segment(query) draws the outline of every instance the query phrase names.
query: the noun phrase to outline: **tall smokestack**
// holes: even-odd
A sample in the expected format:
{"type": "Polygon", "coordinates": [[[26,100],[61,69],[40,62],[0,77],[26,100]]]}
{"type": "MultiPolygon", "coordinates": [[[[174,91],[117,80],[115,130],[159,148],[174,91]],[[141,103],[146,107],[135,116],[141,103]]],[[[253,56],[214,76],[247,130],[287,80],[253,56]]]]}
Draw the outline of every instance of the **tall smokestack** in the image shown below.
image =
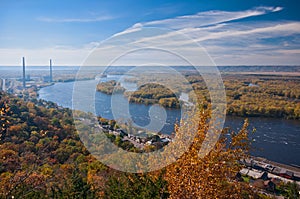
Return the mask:
{"type": "Polygon", "coordinates": [[[23,88],[26,88],[26,80],[25,77],[26,79],[25,74],[25,57],[22,58],[23,66],[23,88]]]}
{"type": "Polygon", "coordinates": [[[50,76],[49,81],[52,82],[53,81],[52,78],[52,60],[50,58],[50,76]]]}

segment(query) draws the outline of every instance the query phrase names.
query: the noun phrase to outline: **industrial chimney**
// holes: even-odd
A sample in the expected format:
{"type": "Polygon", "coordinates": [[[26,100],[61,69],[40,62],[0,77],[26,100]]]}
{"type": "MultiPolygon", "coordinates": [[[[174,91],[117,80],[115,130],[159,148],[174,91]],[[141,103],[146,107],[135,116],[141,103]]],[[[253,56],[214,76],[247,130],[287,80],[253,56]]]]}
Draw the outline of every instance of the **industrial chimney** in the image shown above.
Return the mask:
{"type": "Polygon", "coordinates": [[[52,60],[50,58],[50,71],[49,82],[50,82],[54,81],[52,79],[52,60]]]}
{"type": "Polygon", "coordinates": [[[23,66],[23,88],[26,88],[26,80],[25,77],[26,79],[25,72],[25,57],[22,58],[23,66]]]}

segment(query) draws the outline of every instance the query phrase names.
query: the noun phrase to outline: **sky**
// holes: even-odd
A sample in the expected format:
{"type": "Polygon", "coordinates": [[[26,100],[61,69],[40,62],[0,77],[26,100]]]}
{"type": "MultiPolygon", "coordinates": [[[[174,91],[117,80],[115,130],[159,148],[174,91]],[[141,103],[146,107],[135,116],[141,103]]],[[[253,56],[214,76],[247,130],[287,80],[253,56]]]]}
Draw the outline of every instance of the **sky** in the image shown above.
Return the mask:
{"type": "MultiPolygon", "coordinates": [[[[55,65],[77,66],[85,63],[93,54],[101,57],[94,61],[89,64],[101,65],[106,64],[109,60],[131,48],[150,46],[181,53],[192,59],[205,51],[215,65],[300,65],[300,17],[299,10],[300,4],[299,0],[254,0],[248,1],[234,0],[162,1],[138,1],[128,0],[124,1],[74,0],[70,1],[46,0],[41,1],[33,0],[0,0],[0,66],[20,65],[22,56],[26,57],[27,65],[47,65],[51,57],[55,65]],[[195,45],[200,45],[201,49],[195,45]]],[[[132,54],[118,64],[133,64],[133,59],[140,60],[137,64],[160,62],[164,64],[185,64],[168,55],[162,56],[158,51],[152,52],[132,54]]],[[[208,63],[203,61],[203,65],[208,63]]]]}

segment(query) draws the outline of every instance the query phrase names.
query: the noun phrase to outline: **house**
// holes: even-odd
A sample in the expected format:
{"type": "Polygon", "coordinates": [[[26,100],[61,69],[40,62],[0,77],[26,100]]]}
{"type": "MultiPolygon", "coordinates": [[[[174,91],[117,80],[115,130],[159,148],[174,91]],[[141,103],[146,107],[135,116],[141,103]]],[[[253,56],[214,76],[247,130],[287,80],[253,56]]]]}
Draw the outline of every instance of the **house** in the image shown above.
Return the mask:
{"type": "Polygon", "coordinates": [[[247,175],[247,174],[249,170],[250,169],[242,168],[239,173],[241,173],[243,175],[247,175]]]}
{"type": "Polygon", "coordinates": [[[264,170],[263,165],[257,162],[255,162],[252,164],[252,168],[259,170],[264,170]]]}
{"type": "Polygon", "coordinates": [[[265,164],[267,165],[264,165],[265,170],[270,171],[272,171],[274,168],[275,167],[269,164],[265,164]]]}
{"type": "Polygon", "coordinates": [[[247,175],[255,179],[259,179],[263,176],[264,172],[252,170],[249,170],[248,174],[247,175]]]}
{"type": "Polygon", "coordinates": [[[252,87],[259,87],[259,85],[253,83],[249,83],[249,85],[247,86],[252,87]]]}
{"type": "Polygon", "coordinates": [[[110,126],[108,125],[102,125],[102,128],[108,130],[110,129],[110,126]]]}
{"type": "Polygon", "coordinates": [[[152,144],[152,140],[150,140],[146,142],[146,145],[151,145],[152,144]]]}
{"type": "Polygon", "coordinates": [[[165,144],[169,143],[170,141],[170,139],[168,138],[162,138],[160,141],[165,144]]]}
{"type": "Polygon", "coordinates": [[[253,178],[254,179],[268,179],[268,175],[267,172],[260,171],[256,170],[253,170],[244,168],[239,172],[243,175],[246,175],[253,178]]]}
{"type": "Polygon", "coordinates": [[[120,136],[120,132],[116,131],[109,130],[109,133],[115,135],[116,136],[120,136]]]}
{"type": "Polygon", "coordinates": [[[252,167],[253,161],[253,159],[245,158],[247,159],[244,159],[240,160],[240,163],[246,166],[247,167],[252,167]]]}

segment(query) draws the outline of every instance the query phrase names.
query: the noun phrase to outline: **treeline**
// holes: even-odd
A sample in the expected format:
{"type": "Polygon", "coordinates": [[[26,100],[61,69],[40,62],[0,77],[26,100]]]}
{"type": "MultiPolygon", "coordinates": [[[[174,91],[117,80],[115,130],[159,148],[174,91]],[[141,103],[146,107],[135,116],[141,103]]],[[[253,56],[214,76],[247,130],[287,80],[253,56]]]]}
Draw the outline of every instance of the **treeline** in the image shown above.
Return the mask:
{"type": "MultiPolygon", "coordinates": [[[[223,75],[223,80],[226,92],[227,102],[227,114],[231,115],[247,117],[269,117],[291,119],[300,119],[300,77],[286,77],[276,76],[254,75],[223,75]]],[[[188,79],[196,91],[198,96],[190,96],[191,99],[195,101],[197,99],[203,103],[207,104],[210,103],[210,96],[204,81],[200,76],[187,76],[188,79]]]]}
{"type": "MultiPolygon", "coordinates": [[[[104,165],[95,159],[83,145],[76,131],[70,110],[58,107],[54,104],[41,101],[35,103],[22,100],[11,95],[0,93],[0,109],[1,113],[0,128],[0,198],[135,198],[193,198],[197,197],[214,198],[244,198],[256,195],[247,183],[236,181],[234,176],[242,167],[235,162],[247,154],[247,139],[246,126],[238,133],[231,133],[232,145],[226,145],[225,131],[216,145],[204,159],[198,158],[198,151],[209,125],[205,123],[209,115],[209,111],[204,111],[194,117],[202,128],[198,128],[194,144],[178,161],[162,170],[144,174],[126,173],[119,172],[104,165]]],[[[191,132],[187,127],[185,131],[175,133],[179,140],[184,140],[191,132]]],[[[91,143],[94,143],[96,147],[101,147],[96,139],[100,138],[95,136],[91,143]]],[[[112,141],[118,143],[117,138],[111,137],[112,141]]],[[[177,143],[180,145],[185,143],[177,143]]]]}
{"type": "Polygon", "coordinates": [[[126,89],[122,87],[119,82],[117,82],[114,80],[109,80],[111,81],[103,82],[99,83],[96,88],[98,90],[96,91],[102,92],[106,94],[109,94],[110,95],[114,93],[123,93],[125,90],[126,89]]]}
{"type": "Polygon", "coordinates": [[[139,87],[137,91],[131,92],[127,92],[126,95],[129,96],[129,100],[130,102],[146,104],[146,105],[151,104],[159,104],[163,106],[163,107],[172,108],[180,108],[180,103],[174,92],[162,85],[154,83],[149,83],[143,85],[139,87]]]}

